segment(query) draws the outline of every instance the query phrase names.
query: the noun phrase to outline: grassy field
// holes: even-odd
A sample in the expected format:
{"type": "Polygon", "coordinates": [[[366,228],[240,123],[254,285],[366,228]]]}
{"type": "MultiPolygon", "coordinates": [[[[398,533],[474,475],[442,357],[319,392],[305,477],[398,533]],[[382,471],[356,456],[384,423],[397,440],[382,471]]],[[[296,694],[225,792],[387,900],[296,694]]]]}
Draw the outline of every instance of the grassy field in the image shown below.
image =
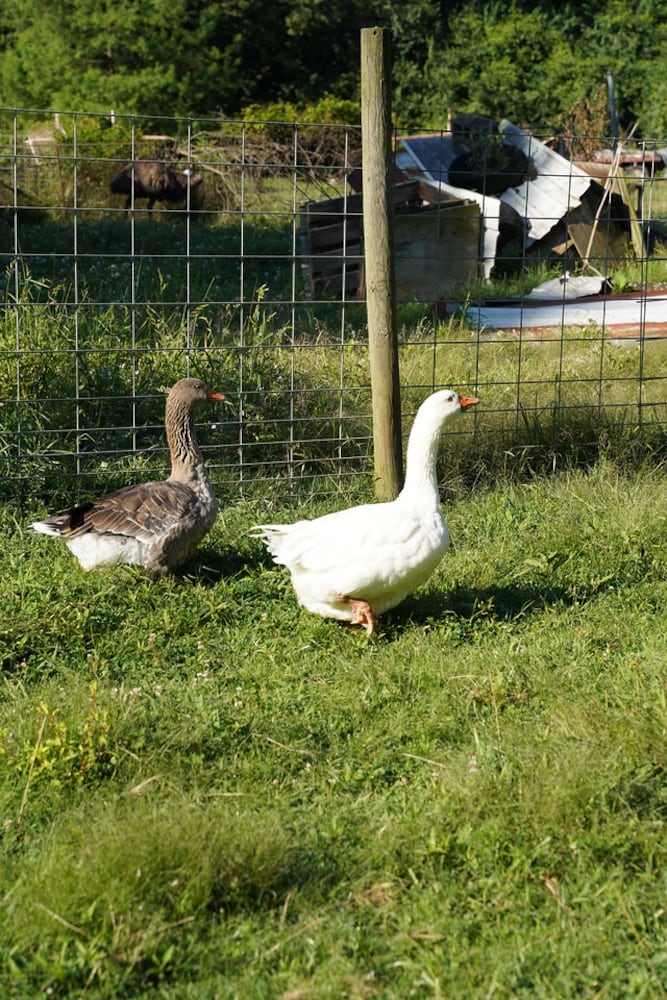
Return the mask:
{"type": "MultiPolygon", "coordinates": [[[[376,638],[300,610],[286,576],[247,532],[257,522],[308,516],[371,498],[368,354],[362,305],[351,304],[342,328],[333,305],[303,302],[292,319],[289,240],[279,224],[238,232],[235,222],[193,229],[186,266],[182,227],[144,222],[135,228],[137,263],[129,261],[129,229],[119,221],[80,226],[76,249],[67,227],[47,223],[25,229],[19,262],[6,271],[4,323],[0,328],[0,542],[3,554],[0,589],[0,997],[160,1000],[404,1000],[415,998],[530,1000],[649,1000],[667,996],[667,774],[664,749],[667,726],[667,526],[665,341],[616,342],[591,327],[538,343],[513,336],[478,337],[455,319],[437,325],[429,309],[409,304],[401,312],[400,352],[403,413],[408,418],[435,383],[473,389],[483,402],[445,436],[440,481],[454,544],[431,582],[381,622],[376,638]],[[186,365],[230,396],[229,410],[199,425],[222,513],[187,572],[189,585],[152,581],[130,569],[86,574],[56,541],[32,534],[29,521],[77,495],[165,471],[162,388],[184,375],[186,365]],[[297,442],[291,470],[305,469],[303,489],[285,477],[286,426],[297,442]],[[240,431],[248,465],[244,502],[237,484],[240,431]],[[336,477],[332,456],[338,443],[354,474],[336,477]],[[241,242],[249,301],[237,307],[241,242]]],[[[628,265],[622,285],[665,282],[663,250],[650,264],[628,265]]]]}
{"type": "MultiPolygon", "coordinates": [[[[190,586],[150,582],[132,570],[83,573],[65,549],[26,530],[31,512],[5,504],[2,521],[0,760],[0,993],[5,997],[160,998],[174,1000],[357,998],[651,998],[667,996],[667,776],[664,750],[667,727],[667,480],[655,465],[624,472],[604,458],[590,469],[514,482],[506,479],[455,495],[447,507],[453,546],[429,584],[381,622],[376,639],[299,610],[284,572],[271,564],[246,530],[267,513],[264,503],[227,506],[189,569],[190,586]]],[[[305,512],[292,508],[270,512],[292,518],[305,512]]]]}

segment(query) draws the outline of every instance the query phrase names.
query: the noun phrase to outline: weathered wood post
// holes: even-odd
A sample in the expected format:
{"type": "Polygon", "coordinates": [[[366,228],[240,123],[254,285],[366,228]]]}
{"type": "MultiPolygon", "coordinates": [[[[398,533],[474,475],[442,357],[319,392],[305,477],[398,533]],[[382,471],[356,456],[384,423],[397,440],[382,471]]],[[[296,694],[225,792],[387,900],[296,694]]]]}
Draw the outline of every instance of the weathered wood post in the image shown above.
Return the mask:
{"type": "Polygon", "coordinates": [[[391,128],[391,67],[389,30],[381,27],[361,28],[361,103],[364,251],[373,423],[375,489],[378,500],[393,500],[397,495],[402,485],[402,446],[395,287],[393,263],[393,222],[391,128]]]}

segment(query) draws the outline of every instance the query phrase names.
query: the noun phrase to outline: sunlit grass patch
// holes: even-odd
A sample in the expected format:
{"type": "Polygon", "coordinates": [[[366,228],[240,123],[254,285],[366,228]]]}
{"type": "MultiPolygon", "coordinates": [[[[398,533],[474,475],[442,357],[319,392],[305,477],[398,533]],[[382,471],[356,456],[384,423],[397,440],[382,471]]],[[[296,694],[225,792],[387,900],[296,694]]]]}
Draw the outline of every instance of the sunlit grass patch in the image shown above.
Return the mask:
{"type": "MultiPolygon", "coordinates": [[[[631,471],[605,459],[588,469],[453,489],[445,506],[453,545],[429,583],[382,620],[376,639],[300,609],[285,571],[272,565],[248,530],[268,500],[223,506],[218,523],[186,571],[189,586],[150,582],[130,568],[85,574],[54,540],[31,536],[20,510],[6,507],[0,641],[3,671],[0,771],[1,984],[6,995],[181,997],[290,995],[407,997],[440,990],[442,995],[538,997],[593,995],[605,984],[614,995],[655,995],[661,981],[667,780],[662,761],[665,725],[667,494],[662,468],[649,465],[631,471]],[[87,756],[92,731],[104,735],[104,753],[87,756]]],[[[273,514],[294,518],[333,507],[331,496],[315,505],[270,502],[273,514]]]]}

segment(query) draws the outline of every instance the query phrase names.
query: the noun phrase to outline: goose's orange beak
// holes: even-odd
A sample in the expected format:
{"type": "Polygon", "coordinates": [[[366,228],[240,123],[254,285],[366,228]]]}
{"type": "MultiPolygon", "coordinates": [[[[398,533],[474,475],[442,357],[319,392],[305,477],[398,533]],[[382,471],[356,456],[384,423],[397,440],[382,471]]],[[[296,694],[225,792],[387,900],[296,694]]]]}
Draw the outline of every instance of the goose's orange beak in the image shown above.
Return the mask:
{"type": "Polygon", "coordinates": [[[224,401],[226,397],[221,393],[211,390],[208,393],[208,399],[213,400],[224,401]]]}
{"type": "Polygon", "coordinates": [[[480,400],[477,398],[464,396],[460,396],[459,399],[461,409],[478,404],[480,400]]]}

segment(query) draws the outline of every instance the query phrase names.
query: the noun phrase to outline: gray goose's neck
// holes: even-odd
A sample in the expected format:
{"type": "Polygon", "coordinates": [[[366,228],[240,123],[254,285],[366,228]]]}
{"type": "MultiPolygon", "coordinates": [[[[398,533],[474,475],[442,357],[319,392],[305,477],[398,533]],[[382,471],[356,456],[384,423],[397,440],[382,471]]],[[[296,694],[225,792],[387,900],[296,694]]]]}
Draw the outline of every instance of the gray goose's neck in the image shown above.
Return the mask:
{"type": "Polygon", "coordinates": [[[171,481],[192,483],[193,479],[207,481],[207,475],[202,454],[197,444],[194,423],[194,413],[192,407],[178,400],[168,400],[166,411],[165,424],[168,444],[171,456],[171,481]]]}

